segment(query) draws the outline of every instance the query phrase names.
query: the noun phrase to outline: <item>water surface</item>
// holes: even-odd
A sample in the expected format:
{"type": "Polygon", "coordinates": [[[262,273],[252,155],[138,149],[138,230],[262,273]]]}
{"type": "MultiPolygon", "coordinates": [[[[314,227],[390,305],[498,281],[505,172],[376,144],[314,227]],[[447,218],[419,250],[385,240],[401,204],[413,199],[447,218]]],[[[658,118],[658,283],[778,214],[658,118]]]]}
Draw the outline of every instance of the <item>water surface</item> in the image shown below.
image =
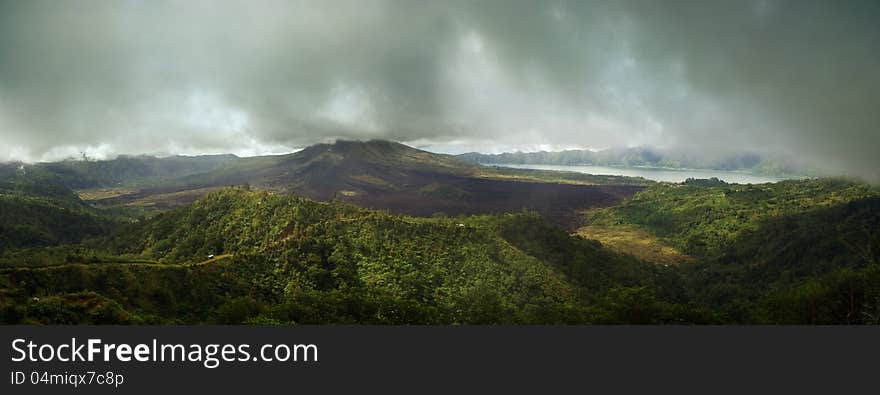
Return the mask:
{"type": "Polygon", "coordinates": [[[591,165],[554,165],[510,164],[491,164],[490,166],[508,167],[512,168],[566,171],[600,175],[612,175],[640,177],[656,181],[673,182],[682,182],[689,178],[707,179],[714,177],[729,183],[748,184],[755,184],[781,181],[789,178],[758,175],[746,172],[698,169],[676,169],[666,168],[599,166],[591,165]]]}

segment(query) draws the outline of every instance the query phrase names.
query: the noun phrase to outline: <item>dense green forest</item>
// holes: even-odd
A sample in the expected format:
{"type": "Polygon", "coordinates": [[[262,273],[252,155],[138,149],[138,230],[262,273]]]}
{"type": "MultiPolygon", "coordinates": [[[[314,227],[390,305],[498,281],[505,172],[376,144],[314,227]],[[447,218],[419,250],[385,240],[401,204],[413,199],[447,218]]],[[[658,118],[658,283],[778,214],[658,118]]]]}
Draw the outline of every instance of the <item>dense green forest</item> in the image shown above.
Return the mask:
{"type": "Polygon", "coordinates": [[[635,228],[689,257],[680,264],[662,264],[565,231],[530,210],[492,215],[413,217],[360,208],[340,201],[320,202],[292,195],[234,187],[213,192],[193,203],[146,218],[129,213],[96,209],[82,202],[55,173],[10,165],[2,167],[0,190],[0,320],[4,323],[69,323],[190,324],[213,323],[296,324],[335,323],[384,324],[724,323],[880,323],[880,196],[874,188],[856,182],[831,179],[802,180],[758,185],[731,185],[715,180],[693,180],[680,184],[656,184],[613,207],[588,211],[583,222],[610,231],[635,228]]]}
{"type": "Polygon", "coordinates": [[[592,211],[589,222],[612,227],[638,226],[692,257],[696,262],[679,265],[679,274],[692,302],[712,308],[721,322],[776,323],[880,323],[880,195],[876,189],[861,183],[836,179],[816,179],[756,185],[729,185],[717,180],[690,180],[682,184],[661,184],[643,191],[619,206],[592,211]]]}
{"type": "Polygon", "coordinates": [[[626,286],[638,290],[651,286],[662,271],[653,265],[603,249],[598,243],[574,237],[546,224],[534,213],[452,218],[411,218],[334,203],[321,203],[286,195],[230,189],[210,195],[190,206],[122,227],[110,236],[90,240],[70,251],[63,265],[36,267],[6,263],[3,288],[9,302],[4,308],[7,321],[55,323],[75,322],[290,323],[575,323],[609,318],[586,307],[603,302],[599,296],[626,286]],[[118,257],[110,261],[101,256],[118,257]]]}
{"type": "Polygon", "coordinates": [[[0,165],[0,251],[18,247],[37,247],[80,242],[85,236],[102,234],[110,230],[115,223],[109,216],[94,209],[83,203],[74,192],[64,186],[55,174],[34,168],[28,170],[12,164],[0,165]]]}

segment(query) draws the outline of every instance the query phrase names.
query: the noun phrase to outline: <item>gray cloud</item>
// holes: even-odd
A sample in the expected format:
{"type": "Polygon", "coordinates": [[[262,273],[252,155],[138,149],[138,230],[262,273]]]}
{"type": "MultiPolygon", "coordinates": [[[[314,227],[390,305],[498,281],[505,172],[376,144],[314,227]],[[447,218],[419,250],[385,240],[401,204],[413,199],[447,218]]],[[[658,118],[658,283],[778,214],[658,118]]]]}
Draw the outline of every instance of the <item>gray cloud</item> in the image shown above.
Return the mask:
{"type": "Polygon", "coordinates": [[[754,1],[556,1],[414,2],[410,1],[112,2],[0,1],[0,159],[54,159],[83,152],[98,156],[125,153],[279,152],[338,137],[390,139],[457,150],[476,147],[482,150],[655,145],[712,155],[741,150],[763,150],[790,153],[829,171],[879,180],[880,116],[880,8],[875,1],[754,1]]]}

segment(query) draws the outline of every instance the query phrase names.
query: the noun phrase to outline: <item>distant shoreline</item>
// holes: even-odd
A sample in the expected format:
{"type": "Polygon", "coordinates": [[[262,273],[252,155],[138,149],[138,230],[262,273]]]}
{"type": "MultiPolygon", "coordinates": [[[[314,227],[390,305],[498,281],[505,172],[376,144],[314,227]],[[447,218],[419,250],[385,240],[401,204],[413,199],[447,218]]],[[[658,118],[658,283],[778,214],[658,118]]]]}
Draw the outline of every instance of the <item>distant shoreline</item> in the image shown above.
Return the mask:
{"type": "Polygon", "coordinates": [[[770,175],[741,170],[730,170],[687,168],[664,167],[637,165],[630,166],[582,164],[570,165],[542,164],[487,163],[479,163],[483,166],[560,171],[573,171],[588,174],[626,176],[636,176],[660,182],[681,182],[688,178],[707,178],[716,177],[730,183],[759,183],[776,182],[794,179],[806,179],[808,176],[787,174],[781,175],[770,175]],[[685,177],[680,180],[669,177],[657,176],[664,172],[669,173],[686,174],[693,177],[685,177]],[[599,171],[594,173],[585,171],[585,168],[599,171]],[[603,169],[616,170],[621,172],[607,171],[602,171],[603,169]],[[742,177],[724,177],[732,175],[740,176],[742,177]]]}

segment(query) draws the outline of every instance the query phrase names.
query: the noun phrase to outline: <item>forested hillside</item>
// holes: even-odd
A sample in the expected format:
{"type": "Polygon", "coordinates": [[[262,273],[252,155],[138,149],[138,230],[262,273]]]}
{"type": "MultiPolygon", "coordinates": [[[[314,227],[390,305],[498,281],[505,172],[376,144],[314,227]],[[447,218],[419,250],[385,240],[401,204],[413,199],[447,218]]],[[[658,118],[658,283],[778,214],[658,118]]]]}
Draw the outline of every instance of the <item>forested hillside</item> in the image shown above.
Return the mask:
{"type": "Polygon", "coordinates": [[[118,319],[124,322],[401,323],[572,323],[611,320],[644,320],[638,311],[631,317],[617,305],[607,312],[603,306],[606,294],[630,287],[640,292],[653,286],[662,269],[604,249],[598,243],[573,237],[544,223],[537,215],[528,213],[454,218],[421,218],[403,217],[337,203],[321,203],[286,195],[230,189],[209,195],[190,206],[129,225],[92,247],[121,259],[117,262],[77,262],[75,258],[63,266],[4,269],[4,291],[14,303],[5,306],[8,316],[27,322],[104,322],[118,319]],[[538,243],[531,235],[541,235],[538,243]]]}
{"type": "Polygon", "coordinates": [[[109,231],[115,223],[107,216],[86,205],[69,189],[65,187],[56,175],[36,168],[26,170],[24,166],[13,164],[0,164],[0,253],[16,247],[39,247],[63,243],[77,243],[87,236],[101,234],[109,231]]]}
{"type": "Polygon", "coordinates": [[[337,199],[324,202],[242,186],[216,190],[190,204],[146,217],[86,205],[56,174],[39,167],[4,164],[0,180],[0,320],[4,323],[247,323],[276,324],[349,323],[393,324],[560,323],[880,323],[880,194],[875,187],[847,180],[817,179],[754,185],[727,184],[717,180],[692,180],[679,184],[655,184],[616,206],[587,210],[577,237],[532,210],[512,210],[492,215],[414,217],[358,207],[337,199]]]}
{"type": "Polygon", "coordinates": [[[681,264],[679,270],[693,302],[712,307],[724,322],[810,323],[835,323],[880,322],[880,194],[876,189],[864,184],[839,179],[817,179],[757,185],[730,185],[714,180],[691,180],[683,184],[663,184],[647,189],[616,207],[592,211],[589,216],[589,226],[626,230],[637,227],[693,258],[693,262],[681,264]]]}
{"type": "Polygon", "coordinates": [[[716,180],[689,180],[681,184],[661,184],[643,191],[619,205],[605,210],[594,210],[590,223],[600,225],[633,224],[646,228],[689,254],[700,255],[716,255],[744,231],[756,229],[762,220],[783,215],[798,214],[819,208],[828,207],[877,194],[868,185],[851,181],[832,179],[814,179],[810,180],[792,180],[769,184],[747,185],[729,184],[716,180]]]}

